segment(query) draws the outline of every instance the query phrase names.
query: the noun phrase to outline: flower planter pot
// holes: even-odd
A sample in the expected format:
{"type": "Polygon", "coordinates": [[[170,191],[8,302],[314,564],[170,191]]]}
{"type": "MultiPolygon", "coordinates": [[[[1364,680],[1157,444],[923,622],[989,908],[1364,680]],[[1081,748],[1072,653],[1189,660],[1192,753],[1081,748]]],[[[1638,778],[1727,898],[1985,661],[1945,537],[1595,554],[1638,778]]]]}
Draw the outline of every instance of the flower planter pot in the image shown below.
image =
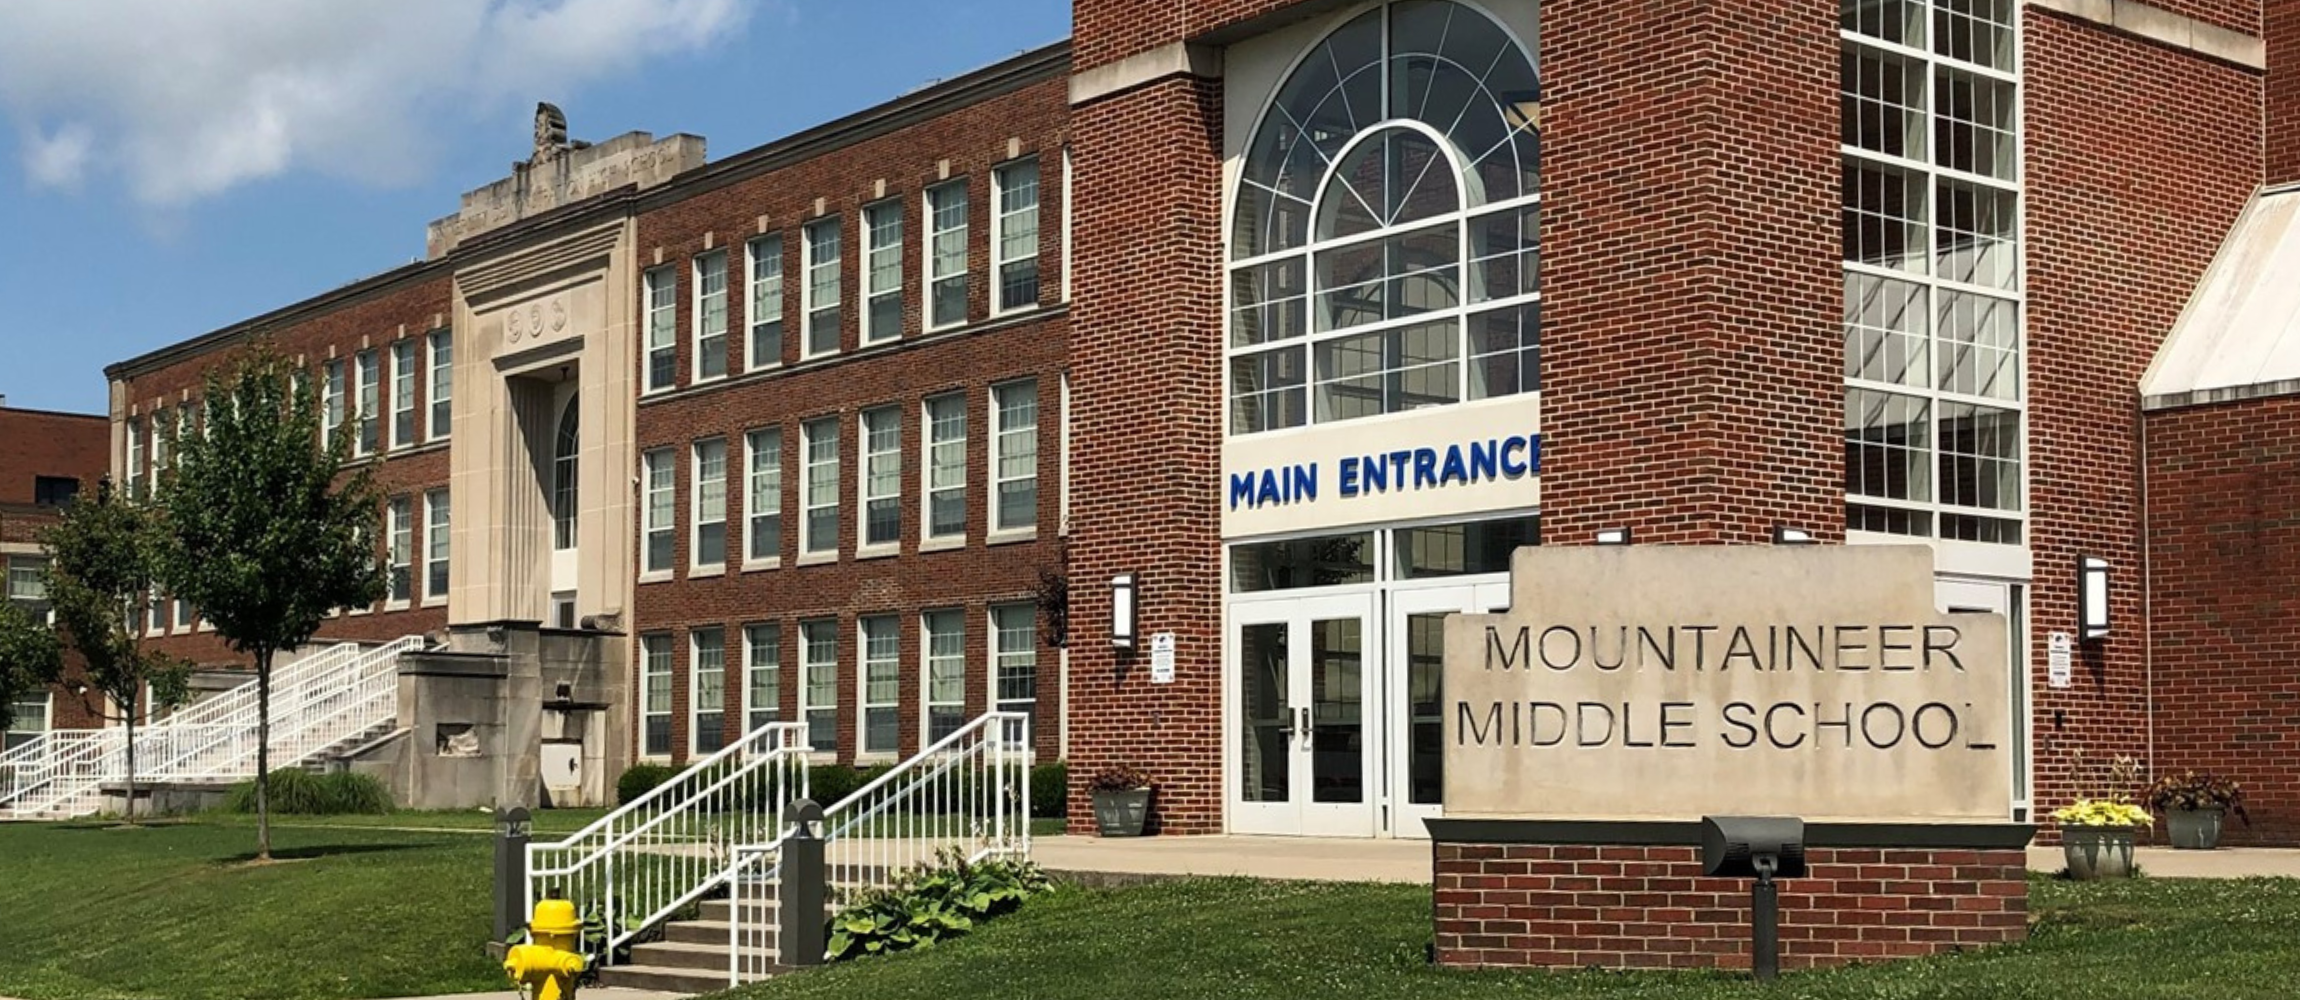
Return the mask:
{"type": "Polygon", "coordinates": [[[1107,791],[1097,790],[1092,793],[1093,806],[1099,835],[1106,837],[1132,837],[1141,835],[1146,820],[1151,788],[1138,788],[1124,791],[1107,791]]]}
{"type": "Polygon", "coordinates": [[[2174,849],[2211,850],[2217,847],[2225,812],[2224,808],[2212,807],[2193,810],[2165,810],[2169,838],[2174,849]]]}
{"type": "Polygon", "coordinates": [[[2133,871],[2133,856],[2136,827],[2106,827],[2062,826],[2061,831],[2066,862],[2070,878],[2080,880],[2130,877],[2133,871]]]}

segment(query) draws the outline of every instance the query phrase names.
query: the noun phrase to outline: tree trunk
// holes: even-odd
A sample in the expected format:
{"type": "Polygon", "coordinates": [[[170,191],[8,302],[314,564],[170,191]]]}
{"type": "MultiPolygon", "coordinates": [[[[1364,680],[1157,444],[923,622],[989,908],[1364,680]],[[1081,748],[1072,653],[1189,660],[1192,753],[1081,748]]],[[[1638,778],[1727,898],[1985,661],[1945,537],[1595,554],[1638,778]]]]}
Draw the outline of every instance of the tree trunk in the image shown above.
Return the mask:
{"type": "Polygon", "coordinates": [[[137,707],[140,697],[140,691],[131,693],[126,713],[125,803],[124,808],[124,822],[130,826],[134,826],[135,783],[136,765],[135,742],[137,707]]]}
{"type": "Polygon", "coordinates": [[[256,652],[259,700],[256,792],[258,819],[258,863],[271,861],[268,809],[268,747],[270,687],[273,652],[267,648],[259,648],[256,652]]]}

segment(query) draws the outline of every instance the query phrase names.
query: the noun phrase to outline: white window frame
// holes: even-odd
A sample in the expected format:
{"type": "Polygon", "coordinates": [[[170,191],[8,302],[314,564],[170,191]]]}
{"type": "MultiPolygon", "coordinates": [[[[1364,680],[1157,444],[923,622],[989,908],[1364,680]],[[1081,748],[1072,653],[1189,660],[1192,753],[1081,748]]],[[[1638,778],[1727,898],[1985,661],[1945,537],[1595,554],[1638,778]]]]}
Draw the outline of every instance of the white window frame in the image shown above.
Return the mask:
{"type": "Polygon", "coordinates": [[[677,561],[675,551],[668,553],[659,567],[651,561],[651,541],[655,535],[676,539],[676,448],[658,448],[642,454],[642,466],[639,556],[642,583],[672,579],[677,561]]]}
{"type": "Polygon", "coordinates": [[[743,535],[744,570],[761,570],[780,568],[785,534],[784,514],[787,485],[785,478],[781,426],[753,429],[745,434],[745,521],[743,535]],[[771,555],[757,555],[755,548],[762,517],[772,517],[775,543],[771,555]]]}
{"type": "Polygon", "coordinates": [[[643,760],[661,761],[670,759],[676,746],[674,716],[676,667],[672,633],[643,634],[637,646],[638,693],[640,722],[636,736],[636,757],[643,760]],[[648,746],[648,722],[657,718],[664,720],[665,735],[662,749],[658,752],[648,746]],[[660,704],[656,704],[655,692],[651,680],[658,675],[664,680],[660,704]],[[655,655],[659,644],[661,670],[656,670],[655,655]]]}
{"type": "Polygon", "coordinates": [[[451,437],[453,412],[453,330],[443,329],[429,333],[429,384],[427,441],[439,441],[451,437]]]}
{"type": "Polygon", "coordinates": [[[401,339],[391,345],[391,437],[388,446],[391,451],[410,448],[420,443],[417,427],[417,385],[421,369],[414,339],[401,339]]]}
{"type": "Polygon", "coordinates": [[[970,222],[971,198],[967,180],[961,178],[926,189],[923,210],[928,237],[922,249],[922,329],[929,332],[963,326],[968,321],[970,284],[970,222]],[[958,289],[958,316],[951,318],[941,316],[936,309],[938,285],[956,280],[958,289]],[[944,217],[938,210],[937,197],[954,193],[958,198],[955,226],[943,227],[944,217]],[[955,236],[957,247],[956,258],[946,258],[940,251],[946,237],[955,236]],[[945,272],[940,269],[946,259],[955,263],[956,270],[945,272]]]}
{"type": "Polygon", "coordinates": [[[428,607],[444,606],[448,601],[448,591],[451,585],[451,492],[443,488],[425,492],[425,526],[426,534],[425,577],[423,591],[423,606],[428,607]]]}
{"type": "Polygon", "coordinates": [[[1060,256],[1060,302],[1069,303],[1072,298],[1072,251],[1073,223],[1071,194],[1073,182],[1072,158],[1067,146],[1062,153],[1060,256]]]}
{"type": "Polygon", "coordinates": [[[861,341],[865,346],[899,341],[903,331],[906,284],[902,261],[905,237],[904,202],[900,199],[888,199],[863,208],[862,233],[864,238],[863,281],[864,302],[861,319],[861,341]],[[892,329],[884,329],[877,316],[880,304],[889,298],[895,301],[892,329]],[[881,277],[892,277],[892,287],[880,287],[881,277]]]}
{"type": "Polygon", "coordinates": [[[725,248],[706,252],[693,258],[692,288],[693,384],[701,384],[723,380],[734,370],[728,361],[730,254],[725,248]],[[705,358],[717,357],[720,369],[717,374],[706,374],[705,358]],[[708,346],[712,339],[719,341],[715,352],[708,346]],[[715,276],[716,292],[711,289],[715,276]]]}
{"type": "Polygon", "coordinates": [[[837,561],[840,549],[836,511],[840,509],[841,448],[839,443],[841,420],[833,416],[807,421],[801,425],[801,458],[799,562],[805,564],[837,561]],[[826,540],[817,537],[814,513],[824,510],[834,511],[828,544],[817,544],[826,540]],[[817,459],[818,444],[829,441],[829,459],[825,461],[817,459]],[[816,496],[826,486],[829,494],[828,502],[818,502],[816,496]]]}
{"type": "Polygon", "coordinates": [[[1042,452],[1040,447],[1038,429],[1042,424],[1042,408],[1038,404],[1039,382],[1034,377],[997,384],[990,388],[989,411],[992,426],[988,470],[989,518],[987,530],[988,538],[993,543],[1035,538],[1038,528],[1038,469],[1042,452]],[[1019,427],[1009,427],[1002,399],[1008,392],[1028,392],[1032,406],[1030,471],[1027,475],[1005,476],[1002,468],[1011,445],[1009,439],[1023,433],[1019,427]],[[1032,483],[1032,500],[1029,522],[1023,526],[1003,527],[1006,512],[1003,487],[1009,483],[1018,483],[1026,480],[1032,483]]]}
{"type": "Polygon", "coordinates": [[[54,692],[45,689],[20,696],[11,706],[16,712],[10,728],[0,732],[0,752],[8,749],[6,737],[10,735],[27,735],[35,739],[54,729],[54,692]],[[35,701],[38,705],[36,716],[39,721],[37,728],[26,727],[27,713],[20,711],[35,701]]]}
{"type": "Polygon", "coordinates": [[[835,356],[843,349],[843,243],[842,217],[833,215],[807,223],[802,230],[805,253],[805,276],[802,291],[801,360],[835,356]],[[824,312],[829,314],[832,344],[828,349],[816,349],[815,344],[818,322],[824,312]],[[818,289],[819,285],[828,289],[829,302],[818,289]],[[821,249],[827,245],[830,251],[827,257],[821,256],[821,249]],[[827,276],[827,285],[821,279],[827,276]]]}
{"type": "Polygon", "coordinates": [[[921,464],[919,485],[921,489],[920,519],[921,551],[963,547],[968,542],[968,464],[969,396],[963,390],[929,397],[921,402],[921,464]],[[957,495],[960,512],[958,530],[936,532],[935,501],[938,495],[957,495]],[[944,441],[939,438],[935,411],[938,405],[953,405],[957,408],[956,440],[944,441]],[[946,445],[956,447],[956,467],[943,464],[937,450],[946,445]],[[938,483],[937,472],[955,472],[955,479],[938,483]]]}
{"type": "Polygon", "coordinates": [[[390,611],[406,610],[413,604],[416,589],[413,575],[414,517],[412,496],[402,495],[389,498],[387,502],[387,535],[388,571],[385,610],[390,611]]]}
{"type": "Polygon", "coordinates": [[[344,424],[349,412],[349,384],[345,359],[337,358],[326,361],[323,394],[323,442],[332,446],[337,434],[342,433],[344,424]]]}
{"type": "Polygon", "coordinates": [[[357,420],[353,442],[353,455],[359,457],[370,456],[380,451],[386,444],[382,438],[381,371],[380,358],[377,351],[370,349],[355,354],[357,420]]]}
{"type": "Polygon", "coordinates": [[[747,300],[745,358],[747,371],[757,371],[780,367],[784,362],[788,328],[784,321],[786,284],[783,233],[778,232],[760,235],[746,243],[746,256],[749,294],[747,300]],[[774,350],[769,358],[761,359],[758,350],[762,329],[771,324],[774,328],[774,350]]]}
{"type": "Polygon", "coordinates": [[[641,372],[642,396],[674,391],[678,384],[676,356],[676,270],[670,266],[659,266],[646,271],[643,276],[643,312],[641,372]],[[667,376],[658,380],[656,363],[667,351],[671,362],[667,376]]]}
{"type": "Polygon", "coordinates": [[[902,540],[902,413],[899,404],[862,410],[858,422],[858,441],[861,457],[856,496],[857,558],[898,554],[902,540]],[[894,532],[891,538],[874,541],[871,535],[873,504],[890,505],[894,512],[894,532]]]}
{"type": "Polygon", "coordinates": [[[1042,676],[1038,653],[1037,626],[1037,607],[1030,601],[990,605],[987,615],[989,632],[990,668],[987,672],[988,698],[987,703],[992,711],[1010,711],[1008,706],[1028,703],[1032,723],[1026,728],[1031,755],[1035,756],[1037,729],[1043,717],[1038,708],[1038,692],[1042,676]],[[1001,685],[1011,657],[1017,660],[1027,654],[1032,679],[1031,698],[1002,698],[1001,685]],[[1024,650],[1009,650],[1005,644],[1008,632],[1002,629],[1001,615],[1019,612],[1026,618],[1024,650]]]}
{"type": "Polygon", "coordinates": [[[728,450],[726,438],[708,438],[693,442],[690,452],[690,575],[705,575],[723,572],[726,565],[727,548],[730,543],[728,528],[728,450]],[[714,525],[719,528],[719,560],[703,562],[703,539],[705,529],[714,525]],[[715,483],[707,474],[706,452],[714,448],[717,453],[718,472],[715,483]],[[711,494],[715,485],[715,503],[711,494]]]}
{"type": "Polygon", "coordinates": [[[901,738],[899,717],[901,701],[900,690],[902,671],[899,614],[862,615],[857,619],[856,640],[857,658],[856,687],[858,711],[856,760],[890,761],[899,755],[901,738]],[[894,717],[887,729],[894,743],[888,747],[871,743],[871,719],[874,712],[891,713],[894,717]],[[884,699],[874,700],[871,690],[874,671],[882,671],[882,679],[893,688],[884,699]],[[875,639],[884,648],[885,658],[874,658],[872,647],[875,639]]]}
{"type": "Polygon", "coordinates": [[[724,734],[726,695],[726,629],[718,626],[703,626],[689,629],[689,733],[688,752],[691,758],[701,758],[717,752],[729,743],[724,734]],[[703,637],[715,634],[718,638],[718,663],[715,671],[705,670],[703,637]],[[703,724],[705,714],[716,715],[719,719],[716,746],[706,748],[701,737],[707,732],[703,724]],[[705,678],[716,673],[716,708],[706,710],[705,678]]]}
{"type": "Polygon", "coordinates": [[[799,641],[800,664],[798,698],[798,721],[806,725],[805,733],[814,756],[821,759],[835,759],[838,754],[837,732],[840,720],[837,703],[838,643],[838,622],[834,617],[801,622],[799,641]],[[817,712],[827,713],[828,745],[815,739],[814,717],[817,712]],[[818,647],[829,652],[830,659],[825,661],[815,658],[818,647]],[[816,699],[828,695],[828,703],[816,699]],[[817,679],[826,670],[829,677],[817,679]]]}
{"type": "Polygon", "coordinates": [[[994,169],[992,178],[991,291],[993,317],[1037,309],[1043,294],[1043,275],[1041,270],[1032,278],[1040,293],[1022,304],[1008,304],[1005,300],[1005,272],[1009,266],[1027,263],[1037,267],[1043,235],[1042,203],[1043,169],[1037,157],[1031,156],[1008,162],[994,169]],[[1010,173],[1028,167],[1032,173],[1031,200],[1027,207],[1009,209],[1006,203],[1010,173]],[[1005,238],[1010,220],[1028,213],[1032,231],[1027,253],[1019,253],[1010,257],[1006,255],[1005,238]]]}
{"type": "Polygon", "coordinates": [[[140,493],[145,473],[145,450],[147,443],[144,437],[146,422],[140,417],[128,417],[124,423],[126,481],[130,495],[134,496],[140,493]]]}
{"type": "Polygon", "coordinates": [[[154,408],[150,415],[149,422],[151,436],[149,450],[153,484],[156,493],[160,478],[171,468],[172,445],[174,438],[175,414],[171,409],[163,406],[154,408]]]}
{"type": "Polygon", "coordinates": [[[931,608],[920,614],[919,654],[920,658],[919,688],[920,710],[918,732],[921,748],[930,747],[941,738],[935,733],[934,718],[937,708],[956,709],[952,732],[966,726],[967,651],[965,622],[969,618],[964,608],[931,608]],[[936,670],[938,666],[956,668],[955,699],[937,700],[936,670]],[[949,635],[948,630],[935,628],[938,620],[956,626],[956,651],[938,654],[935,649],[936,637],[949,635]]]}
{"type": "Polygon", "coordinates": [[[764,725],[781,721],[780,707],[782,686],[781,627],[780,623],[750,623],[743,627],[743,659],[745,732],[754,732],[764,725]],[[770,676],[773,680],[772,704],[763,709],[768,715],[762,719],[760,704],[767,699],[759,699],[761,675],[770,676]],[[763,649],[771,655],[763,659],[759,654],[763,649]],[[770,641],[761,642],[762,636],[770,641]]]}

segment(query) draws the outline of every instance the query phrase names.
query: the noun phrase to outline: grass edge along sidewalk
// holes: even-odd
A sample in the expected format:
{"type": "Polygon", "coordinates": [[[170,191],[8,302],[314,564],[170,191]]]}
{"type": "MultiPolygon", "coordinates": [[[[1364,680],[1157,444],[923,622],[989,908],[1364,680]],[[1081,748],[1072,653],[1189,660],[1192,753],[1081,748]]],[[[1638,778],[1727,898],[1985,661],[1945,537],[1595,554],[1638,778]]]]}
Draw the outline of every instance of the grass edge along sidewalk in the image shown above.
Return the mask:
{"type": "Polygon", "coordinates": [[[1827,971],[1791,973],[1768,988],[1727,973],[1479,972],[1439,969],[1427,963],[1429,894],[1423,886],[1187,879],[1100,890],[1065,887],[957,942],[923,952],[852,962],[719,995],[719,1000],[795,1000],[866,997],[879,1000],[1131,1000],[1144,996],[1346,1000],[1483,1000],[1487,998],[1657,1000],[2282,1000],[2300,995],[2300,879],[2138,880],[2081,884],[2038,877],[2031,884],[2036,925],[2030,942],[1990,950],[1827,971]]]}

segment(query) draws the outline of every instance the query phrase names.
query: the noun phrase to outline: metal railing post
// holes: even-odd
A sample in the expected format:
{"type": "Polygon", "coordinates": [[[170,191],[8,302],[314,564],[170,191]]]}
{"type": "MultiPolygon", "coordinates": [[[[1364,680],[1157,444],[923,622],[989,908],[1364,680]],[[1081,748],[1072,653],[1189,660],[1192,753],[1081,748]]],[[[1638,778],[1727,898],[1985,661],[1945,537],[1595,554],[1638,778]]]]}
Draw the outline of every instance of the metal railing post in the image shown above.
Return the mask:
{"type": "Polygon", "coordinates": [[[531,814],[523,806],[499,814],[495,853],[494,913],[494,942],[506,942],[517,929],[526,926],[527,914],[520,909],[525,904],[528,889],[527,866],[527,850],[531,837],[531,814]]]}
{"type": "Polygon", "coordinates": [[[794,827],[782,847],[778,893],[779,936],[778,948],[781,965],[797,968],[823,965],[827,956],[827,896],[825,847],[820,828],[823,818],[823,808],[807,798],[792,803],[789,814],[794,827]]]}

